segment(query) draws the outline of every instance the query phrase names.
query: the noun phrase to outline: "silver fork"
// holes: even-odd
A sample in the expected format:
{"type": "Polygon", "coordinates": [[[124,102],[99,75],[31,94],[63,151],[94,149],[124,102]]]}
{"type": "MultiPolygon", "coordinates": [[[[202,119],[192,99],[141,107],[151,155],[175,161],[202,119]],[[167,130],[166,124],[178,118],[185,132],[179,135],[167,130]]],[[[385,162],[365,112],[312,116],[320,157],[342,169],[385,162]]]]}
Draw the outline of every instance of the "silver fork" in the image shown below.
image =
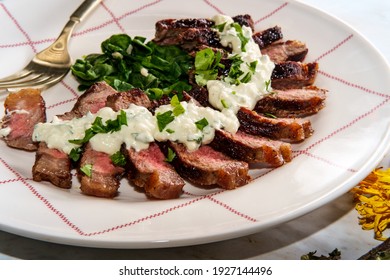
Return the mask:
{"type": "Polygon", "coordinates": [[[30,62],[20,71],[10,76],[0,79],[0,90],[14,90],[27,87],[45,89],[49,88],[62,80],[68,73],[72,64],[72,60],[68,51],[68,42],[75,26],[86,18],[88,14],[98,6],[102,0],[85,0],[74,12],[70,17],[56,41],[44,50],[36,54],[30,62]]]}

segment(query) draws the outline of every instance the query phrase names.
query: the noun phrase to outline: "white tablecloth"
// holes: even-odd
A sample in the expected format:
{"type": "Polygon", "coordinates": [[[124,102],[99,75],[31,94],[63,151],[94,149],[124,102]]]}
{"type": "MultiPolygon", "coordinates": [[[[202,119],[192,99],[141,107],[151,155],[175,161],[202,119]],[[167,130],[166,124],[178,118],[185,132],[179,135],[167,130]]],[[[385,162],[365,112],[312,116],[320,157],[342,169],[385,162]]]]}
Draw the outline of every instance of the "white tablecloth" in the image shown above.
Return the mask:
{"type": "MultiPolygon", "coordinates": [[[[118,250],[85,248],[61,245],[29,239],[0,231],[0,259],[141,259],[291,259],[299,259],[302,255],[312,251],[326,255],[337,247],[341,252],[341,259],[356,259],[381,242],[374,239],[372,231],[363,231],[358,224],[358,215],[354,208],[350,194],[346,194],[332,202],[302,217],[264,232],[227,241],[203,245],[175,248],[140,250],[118,250]]],[[[329,13],[344,21],[362,34],[390,61],[390,2],[382,0],[325,0],[301,0],[305,3],[329,13]]],[[[390,155],[383,160],[382,165],[389,165],[390,155]]]]}

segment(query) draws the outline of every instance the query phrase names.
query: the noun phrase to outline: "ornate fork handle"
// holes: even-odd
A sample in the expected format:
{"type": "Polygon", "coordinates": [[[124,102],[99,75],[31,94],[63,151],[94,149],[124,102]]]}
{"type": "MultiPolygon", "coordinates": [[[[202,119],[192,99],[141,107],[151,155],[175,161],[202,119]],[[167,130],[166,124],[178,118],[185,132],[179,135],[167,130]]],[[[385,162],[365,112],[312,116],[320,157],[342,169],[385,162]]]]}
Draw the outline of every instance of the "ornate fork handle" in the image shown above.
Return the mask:
{"type": "Polygon", "coordinates": [[[83,21],[91,11],[95,9],[103,0],[86,0],[76,9],[70,17],[69,21],[65,25],[59,36],[54,43],[50,45],[47,49],[36,55],[36,62],[41,59],[40,63],[42,64],[42,61],[47,61],[51,67],[57,65],[62,68],[66,65],[71,66],[71,59],[68,53],[68,42],[70,38],[74,28],[77,24],[83,21]]]}

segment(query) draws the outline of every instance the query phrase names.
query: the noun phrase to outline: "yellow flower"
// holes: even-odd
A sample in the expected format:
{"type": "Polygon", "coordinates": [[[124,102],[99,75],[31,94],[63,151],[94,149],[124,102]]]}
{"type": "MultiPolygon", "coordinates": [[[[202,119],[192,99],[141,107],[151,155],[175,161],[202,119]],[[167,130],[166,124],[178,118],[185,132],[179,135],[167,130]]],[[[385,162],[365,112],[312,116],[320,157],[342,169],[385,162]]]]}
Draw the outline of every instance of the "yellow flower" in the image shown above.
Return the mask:
{"type": "Polygon", "coordinates": [[[375,239],[381,240],[385,240],[388,238],[383,236],[383,232],[389,227],[390,223],[390,168],[386,169],[387,170],[377,169],[373,171],[353,189],[351,191],[354,195],[354,199],[357,203],[355,207],[359,214],[359,223],[364,230],[374,230],[375,235],[375,239]]]}

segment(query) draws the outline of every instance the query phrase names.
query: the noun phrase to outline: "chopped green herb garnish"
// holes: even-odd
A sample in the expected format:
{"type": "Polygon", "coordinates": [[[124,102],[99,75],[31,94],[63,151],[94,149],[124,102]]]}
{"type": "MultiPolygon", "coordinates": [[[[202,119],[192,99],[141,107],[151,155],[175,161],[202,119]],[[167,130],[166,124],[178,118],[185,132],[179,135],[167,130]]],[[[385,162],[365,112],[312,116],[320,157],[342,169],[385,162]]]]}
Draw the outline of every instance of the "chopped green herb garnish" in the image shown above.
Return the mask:
{"type": "Polygon", "coordinates": [[[271,89],[271,80],[267,80],[266,82],[265,80],[265,88],[268,93],[271,89]]]}
{"type": "Polygon", "coordinates": [[[197,143],[198,144],[202,144],[203,138],[204,138],[202,134],[202,136],[198,136],[194,135],[195,136],[189,136],[187,140],[189,141],[193,141],[197,143]]]}
{"type": "Polygon", "coordinates": [[[85,134],[83,138],[81,139],[76,139],[68,140],[70,144],[71,143],[74,144],[81,145],[88,142],[96,133],[90,128],[85,131],[85,134]]]}
{"type": "Polygon", "coordinates": [[[221,99],[221,103],[224,108],[229,108],[229,107],[227,103],[224,99],[221,99]]]}
{"type": "Polygon", "coordinates": [[[70,152],[69,156],[72,161],[77,162],[80,158],[82,151],[83,150],[79,147],[77,148],[73,148],[70,152]]]}
{"type": "Polygon", "coordinates": [[[69,140],[70,143],[81,145],[88,142],[93,136],[99,133],[111,133],[120,130],[122,125],[127,125],[127,118],[126,114],[127,113],[122,110],[121,109],[120,113],[115,120],[108,120],[107,119],[106,124],[103,124],[102,118],[98,116],[99,117],[96,117],[90,128],[85,131],[85,133],[84,138],[80,139],[77,139],[69,140]]]}
{"type": "Polygon", "coordinates": [[[175,107],[180,105],[180,101],[178,96],[176,95],[175,95],[171,98],[170,103],[172,107],[175,107]]]}
{"type": "Polygon", "coordinates": [[[205,86],[208,80],[215,80],[218,75],[218,68],[224,68],[224,65],[220,63],[222,57],[222,53],[218,51],[216,52],[209,48],[206,48],[196,53],[195,60],[195,79],[197,84],[201,86],[205,86]]]}
{"type": "Polygon", "coordinates": [[[240,82],[244,83],[248,83],[251,79],[252,78],[252,74],[249,72],[242,78],[241,78],[240,82]]]}
{"type": "Polygon", "coordinates": [[[172,162],[173,160],[176,156],[175,152],[170,148],[168,148],[167,156],[165,160],[167,162],[172,162]]]}
{"type": "Polygon", "coordinates": [[[165,130],[167,131],[165,132],[169,132],[167,133],[171,134],[175,133],[175,131],[169,128],[165,130]]]}
{"type": "Polygon", "coordinates": [[[91,164],[86,164],[81,167],[80,168],[80,169],[83,173],[89,177],[93,176],[92,175],[92,171],[93,165],[91,164]]]}
{"type": "Polygon", "coordinates": [[[241,58],[240,56],[236,55],[229,58],[232,61],[231,66],[229,70],[228,76],[225,79],[225,81],[229,82],[231,84],[238,84],[240,83],[240,79],[239,79],[244,73],[241,69],[241,64],[244,63],[241,58]]]}
{"type": "Polygon", "coordinates": [[[125,166],[126,164],[126,157],[120,152],[122,151],[117,151],[117,152],[110,156],[110,158],[114,164],[114,165],[121,166],[125,166]]]}
{"type": "Polygon", "coordinates": [[[184,107],[181,104],[177,95],[174,95],[171,99],[170,103],[173,108],[173,115],[175,116],[179,116],[179,115],[184,113],[185,111],[184,107]]]}
{"type": "Polygon", "coordinates": [[[219,32],[223,32],[224,29],[227,23],[228,22],[225,22],[218,25],[216,25],[213,27],[219,31],[219,32]]]}
{"type": "Polygon", "coordinates": [[[243,33],[242,26],[237,23],[233,23],[232,26],[236,31],[239,38],[241,42],[241,47],[242,51],[246,51],[245,47],[248,42],[249,42],[249,38],[245,37],[243,33]]]}
{"type": "Polygon", "coordinates": [[[202,118],[202,119],[196,122],[195,121],[195,125],[196,125],[198,129],[202,131],[208,124],[209,126],[209,123],[206,118],[202,118]]]}
{"type": "Polygon", "coordinates": [[[185,111],[184,107],[180,104],[174,108],[173,111],[174,116],[178,116],[184,113],[185,111]]]}
{"type": "Polygon", "coordinates": [[[246,64],[249,68],[249,72],[245,73],[241,68],[241,66],[244,62],[242,60],[240,56],[236,55],[229,58],[232,62],[231,67],[228,74],[228,77],[225,78],[225,81],[229,82],[230,84],[234,84],[238,85],[241,83],[247,83],[251,81],[252,76],[255,72],[258,61],[254,61],[250,63],[246,63],[246,64]]]}
{"type": "Polygon", "coordinates": [[[252,74],[253,74],[255,73],[258,62],[258,60],[256,60],[254,61],[249,64],[249,68],[252,74]]]}
{"type": "Polygon", "coordinates": [[[267,113],[263,113],[265,117],[266,116],[267,117],[276,119],[278,117],[270,113],[265,112],[267,113]]]}
{"type": "Polygon", "coordinates": [[[158,126],[160,132],[162,132],[167,125],[172,122],[175,118],[173,115],[173,112],[170,110],[163,113],[157,113],[156,117],[158,126]]]}

